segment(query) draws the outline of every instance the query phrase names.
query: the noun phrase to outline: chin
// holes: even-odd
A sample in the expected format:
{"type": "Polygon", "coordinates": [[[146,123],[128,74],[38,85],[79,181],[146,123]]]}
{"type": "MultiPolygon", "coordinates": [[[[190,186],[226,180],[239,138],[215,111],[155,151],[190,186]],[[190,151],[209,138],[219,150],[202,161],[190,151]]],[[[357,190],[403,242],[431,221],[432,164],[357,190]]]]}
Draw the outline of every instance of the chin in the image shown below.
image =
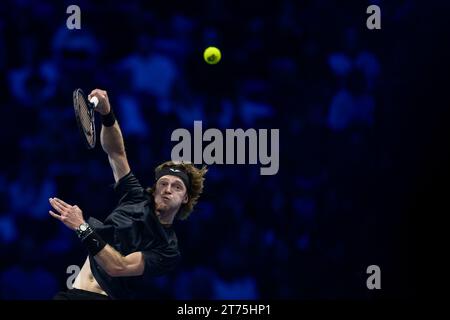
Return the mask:
{"type": "Polygon", "coordinates": [[[167,204],[163,203],[158,203],[157,202],[156,207],[155,209],[159,211],[165,211],[169,209],[169,206],[167,204]]]}
{"type": "Polygon", "coordinates": [[[161,208],[162,210],[166,210],[170,209],[170,206],[168,204],[164,203],[162,205],[161,203],[161,208]]]}

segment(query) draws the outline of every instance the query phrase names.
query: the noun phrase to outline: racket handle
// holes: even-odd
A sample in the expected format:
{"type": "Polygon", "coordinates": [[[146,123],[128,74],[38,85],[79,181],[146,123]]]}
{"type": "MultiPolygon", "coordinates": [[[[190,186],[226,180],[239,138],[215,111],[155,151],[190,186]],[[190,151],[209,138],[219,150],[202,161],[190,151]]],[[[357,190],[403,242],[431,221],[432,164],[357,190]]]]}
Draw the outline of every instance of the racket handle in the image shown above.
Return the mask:
{"type": "Polygon", "coordinates": [[[94,106],[94,108],[97,107],[97,106],[99,102],[98,98],[95,96],[91,98],[90,101],[94,106]]]}

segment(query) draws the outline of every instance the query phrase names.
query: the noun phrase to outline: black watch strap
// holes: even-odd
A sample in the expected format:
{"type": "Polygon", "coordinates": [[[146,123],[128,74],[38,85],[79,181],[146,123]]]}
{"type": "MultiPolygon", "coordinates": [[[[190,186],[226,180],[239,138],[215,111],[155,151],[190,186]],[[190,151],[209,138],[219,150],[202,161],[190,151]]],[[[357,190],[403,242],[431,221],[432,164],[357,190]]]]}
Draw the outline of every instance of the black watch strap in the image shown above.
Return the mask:
{"type": "Polygon", "coordinates": [[[90,234],[94,231],[93,230],[88,223],[82,223],[76,230],[77,236],[81,239],[83,240],[84,239],[90,234]]]}

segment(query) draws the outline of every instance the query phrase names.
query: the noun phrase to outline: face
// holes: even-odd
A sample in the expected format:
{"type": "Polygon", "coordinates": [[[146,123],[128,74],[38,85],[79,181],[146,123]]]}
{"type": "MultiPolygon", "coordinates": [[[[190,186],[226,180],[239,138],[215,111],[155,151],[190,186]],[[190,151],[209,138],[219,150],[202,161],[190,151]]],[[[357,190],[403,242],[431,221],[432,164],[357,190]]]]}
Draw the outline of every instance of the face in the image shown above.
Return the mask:
{"type": "Polygon", "coordinates": [[[179,177],[169,175],[165,175],[157,181],[154,193],[156,208],[159,211],[178,211],[182,204],[187,203],[188,201],[187,191],[185,185],[179,177]]]}

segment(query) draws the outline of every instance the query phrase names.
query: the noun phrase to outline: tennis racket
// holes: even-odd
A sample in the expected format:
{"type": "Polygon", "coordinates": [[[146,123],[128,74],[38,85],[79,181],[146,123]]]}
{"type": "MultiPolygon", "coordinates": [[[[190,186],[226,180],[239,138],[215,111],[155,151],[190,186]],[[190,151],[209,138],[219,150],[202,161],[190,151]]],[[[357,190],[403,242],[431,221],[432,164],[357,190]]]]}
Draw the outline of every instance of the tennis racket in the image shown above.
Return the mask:
{"type": "Polygon", "coordinates": [[[79,88],[73,91],[73,102],[74,108],[77,124],[81,134],[82,138],[88,149],[93,149],[96,144],[96,140],[95,121],[94,110],[97,106],[99,101],[97,97],[92,97],[89,102],[86,96],[82,90],[79,88]]]}

